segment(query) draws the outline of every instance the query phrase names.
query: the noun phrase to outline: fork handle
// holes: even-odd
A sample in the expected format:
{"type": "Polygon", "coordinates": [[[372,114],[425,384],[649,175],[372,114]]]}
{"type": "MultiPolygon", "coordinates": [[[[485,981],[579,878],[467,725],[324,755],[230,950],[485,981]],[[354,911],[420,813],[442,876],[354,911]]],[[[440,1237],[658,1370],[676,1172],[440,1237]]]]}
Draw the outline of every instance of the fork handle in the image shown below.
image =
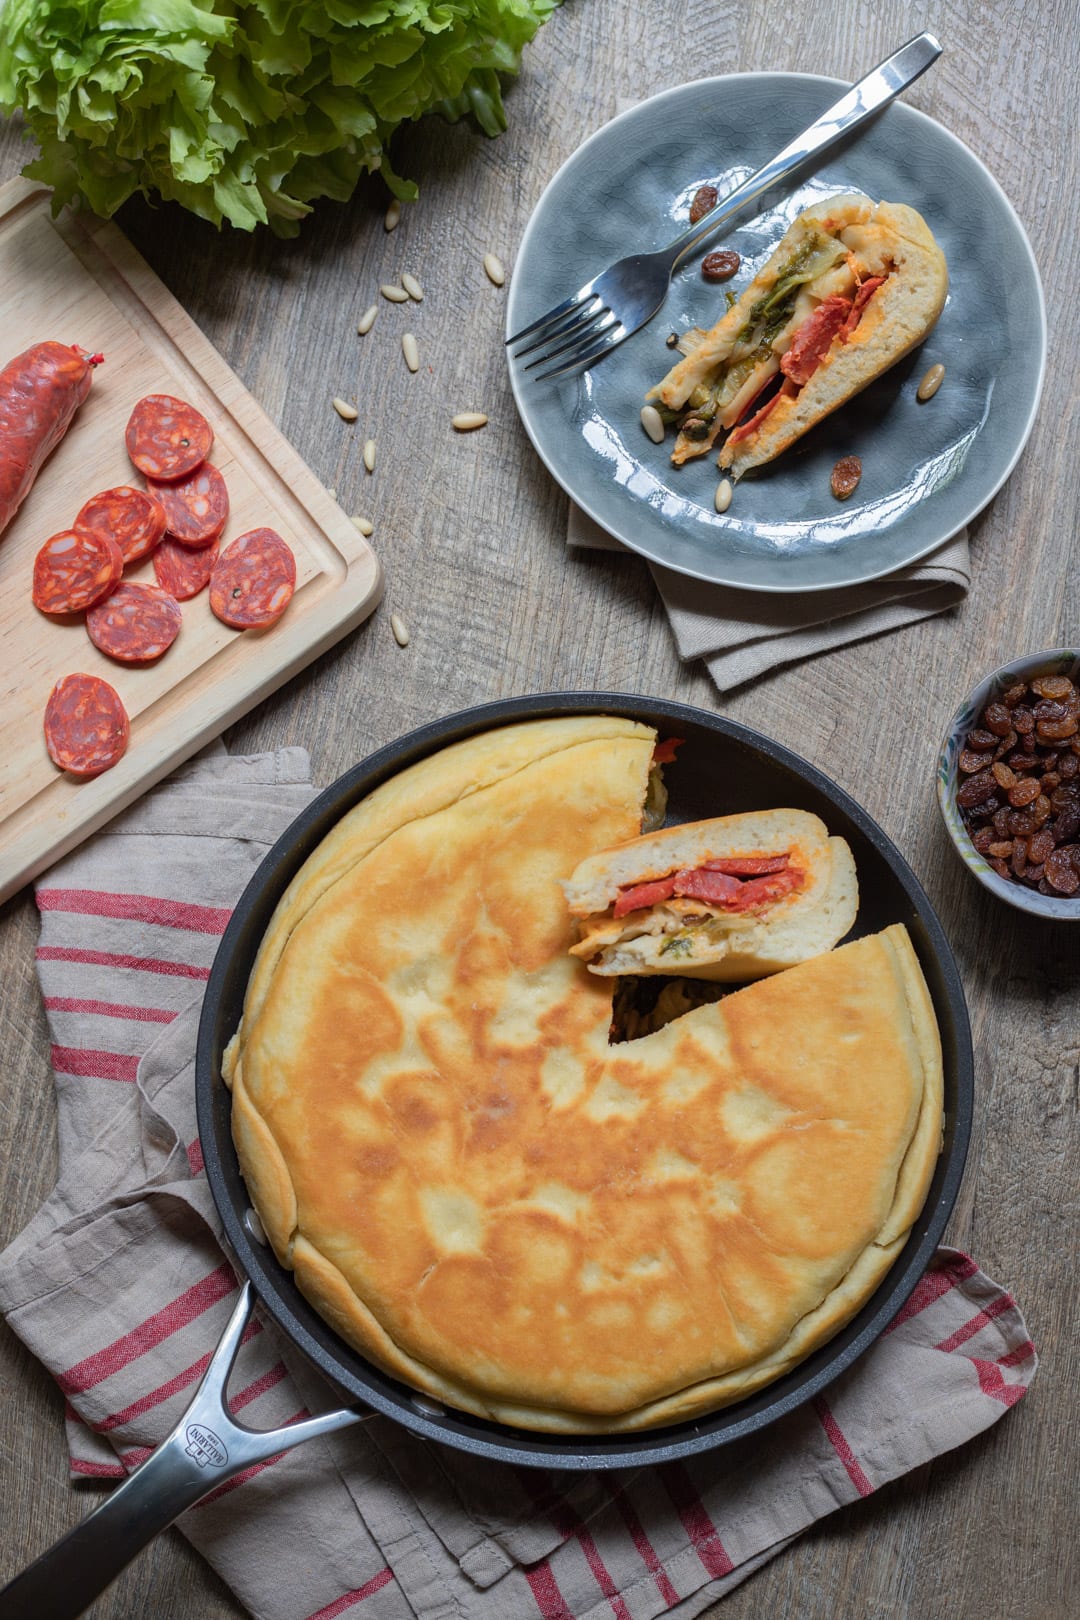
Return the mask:
{"type": "Polygon", "coordinates": [[[896,97],[933,64],[943,50],[935,36],[925,32],[913,38],[852,87],[845,95],[771,160],[718,203],[715,208],[669,244],[672,269],[694,247],[782,177],[853,130],[896,97]]]}

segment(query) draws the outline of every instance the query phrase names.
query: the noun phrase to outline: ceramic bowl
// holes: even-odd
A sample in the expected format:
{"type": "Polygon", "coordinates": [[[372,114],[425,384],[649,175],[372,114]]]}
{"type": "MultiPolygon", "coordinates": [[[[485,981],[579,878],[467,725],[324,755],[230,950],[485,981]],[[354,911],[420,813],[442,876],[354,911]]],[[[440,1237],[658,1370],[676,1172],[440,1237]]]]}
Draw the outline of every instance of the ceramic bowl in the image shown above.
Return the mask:
{"type": "Polygon", "coordinates": [[[978,727],[983,708],[1019,679],[1028,680],[1039,674],[1065,675],[1080,687],[1080,648],[1057,648],[1020,657],[993,671],[974,688],[950,722],[938,759],[937,792],[942,815],[957,852],[976,879],[996,897],[1029,914],[1061,921],[1080,921],[1080,889],[1074,897],[1057,897],[1043,894],[1016,880],[1001,878],[975,848],[957,805],[958,759],[968,732],[978,727]]]}

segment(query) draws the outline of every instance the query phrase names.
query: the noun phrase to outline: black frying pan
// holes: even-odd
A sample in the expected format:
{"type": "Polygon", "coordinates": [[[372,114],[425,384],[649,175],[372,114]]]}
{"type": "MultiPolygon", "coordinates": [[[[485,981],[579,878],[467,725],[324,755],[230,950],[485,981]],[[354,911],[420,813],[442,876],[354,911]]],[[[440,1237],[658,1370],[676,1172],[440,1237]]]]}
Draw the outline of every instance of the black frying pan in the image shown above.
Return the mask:
{"type": "Polygon", "coordinates": [[[892,842],[844,791],[789,750],[721,716],[666,701],[618,694],[572,693],[509,699],[435,721],[377,752],[326,789],[284,832],[246,888],[221,941],[206,992],[198,1040],[196,1082],[199,1129],[206,1173],[227,1237],[249,1282],[198,1394],[173,1433],[107,1502],[0,1593],[0,1619],[64,1620],[80,1613],[144,1544],[194,1502],[251,1463],[322,1433],[383,1413],[422,1437],[496,1461],[577,1470],[649,1465],[712,1450],[761,1429],[814,1396],[868,1348],[906,1301],[941,1238],[960,1186],[972,1119],[973,1067],[968,1017],[955,960],[925,893],[892,842]],[[371,1365],[341,1340],[304,1299],[292,1278],[248,1224],[250,1204],[232,1145],[229,1095],[219,1077],[223,1048],[238,1025],[250,970],[277,901],[303,862],[344,813],[387,778],[452,742],[510,722],[586,713],[618,713],[685,740],[675,764],[665,768],[671,823],[746,810],[790,806],[815,812],[853,848],[861,901],[853,938],[901,921],[909,930],[933,1000],[943,1046],[946,1119],[943,1148],[922,1214],[891,1271],[850,1324],[791,1372],[749,1398],[703,1418],[624,1436],[546,1436],[441,1407],[371,1365]],[[224,1402],[224,1385],[255,1295],[280,1328],[355,1405],[263,1436],[234,1423],[224,1402]]]}

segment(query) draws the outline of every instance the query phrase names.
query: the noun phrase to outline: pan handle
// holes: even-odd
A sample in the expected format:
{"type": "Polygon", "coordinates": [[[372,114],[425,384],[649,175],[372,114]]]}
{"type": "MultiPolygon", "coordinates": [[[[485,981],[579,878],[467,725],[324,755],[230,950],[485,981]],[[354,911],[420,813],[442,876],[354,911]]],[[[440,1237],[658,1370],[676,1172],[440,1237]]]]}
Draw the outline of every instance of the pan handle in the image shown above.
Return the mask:
{"type": "Polygon", "coordinates": [[[362,1407],[336,1410],[272,1431],[254,1431],[235,1421],[228,1409],[226,1387],[243,1334],[256,1300],[251,1282],[245,1282],[235,1309],[194,1398],[173,1431],[107,1500],[0,1591],[0,1620],[75,1620],[145,1545],[189,1507],[247,1468],[288,1451],[306,1440],[364,1421],[374,1414],[362,1407]]]}

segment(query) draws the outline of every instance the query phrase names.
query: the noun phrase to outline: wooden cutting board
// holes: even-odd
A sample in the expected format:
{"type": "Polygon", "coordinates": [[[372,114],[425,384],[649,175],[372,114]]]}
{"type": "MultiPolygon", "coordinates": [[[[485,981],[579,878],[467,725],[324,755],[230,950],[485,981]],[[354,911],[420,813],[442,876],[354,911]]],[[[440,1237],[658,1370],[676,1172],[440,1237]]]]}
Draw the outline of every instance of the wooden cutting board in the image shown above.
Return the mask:
{"type": "MultiPolygon", "coordinates": [[[[381,569],[370,547],[185,312],[115,226],[86,216],[50,217],[50,193],[33,183],[18,179],[0,188],[0,365],[37,341],[49,339],[105,353],[89,395],[0,542],[0,902],[70,849],[355,626],[375,608],[381,592],[381,569]],[[82,623],[52,622],[34,608],[30,592],[34,556],[45,539],[69,525],[90,495],[121,483],[144,484],[126,456],[123,431],[135,401],[155,391],[184,398],[203,412],[216,432],[211,458],[227,480],[231,506],[223,542],[253,527],[273,527],[289,542],[297,559],[297,591],[284,617],[266,632],[233,632],[212,616],[206,592],[182,605],[183,625],[176,642],[156,664],[138,669],[117,664],[93,647],[82,623]],[[119,764],[96,779],[80,781],[56,770],[43,743],[44,708],[56,679],[73,672],[99,674],[118,690],[131,720],[131,744],[119,764]]],[[[149,558],[124,577],[154,581],[149,558]]]]}

